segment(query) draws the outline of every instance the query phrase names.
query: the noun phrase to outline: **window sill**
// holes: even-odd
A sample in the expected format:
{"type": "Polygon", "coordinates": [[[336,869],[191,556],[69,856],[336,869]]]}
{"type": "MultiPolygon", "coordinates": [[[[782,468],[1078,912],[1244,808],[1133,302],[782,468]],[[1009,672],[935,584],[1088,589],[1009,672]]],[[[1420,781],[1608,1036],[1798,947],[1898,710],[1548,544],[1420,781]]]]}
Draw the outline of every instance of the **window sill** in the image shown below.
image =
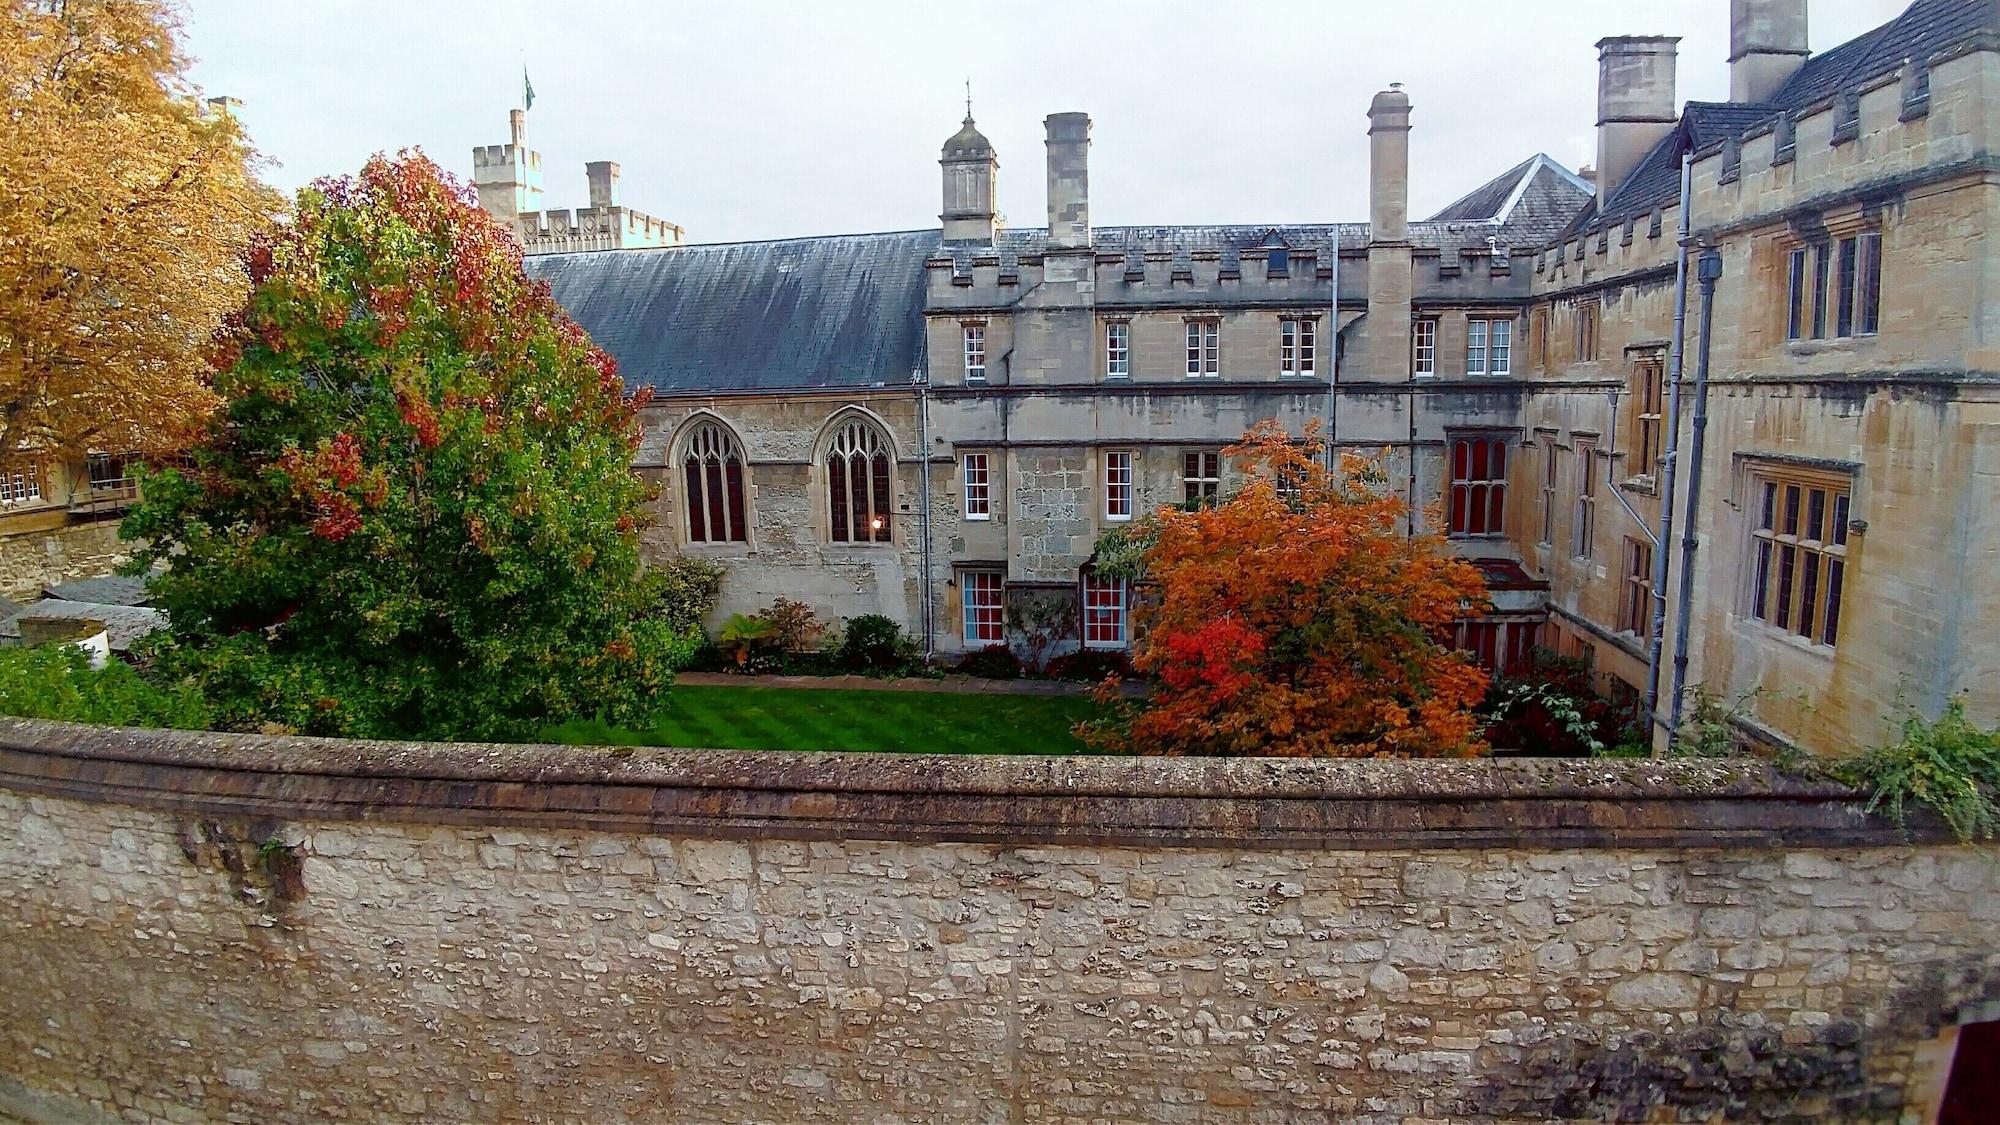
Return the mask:
{"type": "Polygon", "coordinates": [[[1734,619],[1742,625],[1748,634],[1766,642],[1777,644],[1809,656],[1831,661],[1836,652],[1836,646],[1810,640],[1796,633],[1754,617],[1738,616],[1734,619]]]}
{"type": "Polygon", "coordinates": [[[983,514],[977,515],[971,514],[967,514],[963,517],[966,522],[990,522],[993,517],[989,514],[983,514]]]}
{"type": "Polygon", "coordinates": [[[1787,354],[1800,357],[1829,353],[1853,352],[1860,345],[1870,345],[1879,338],[1879,333],[1848,335],[1819,338],[1805,338],[1786,341],[1785,348],[1787,354]]]}

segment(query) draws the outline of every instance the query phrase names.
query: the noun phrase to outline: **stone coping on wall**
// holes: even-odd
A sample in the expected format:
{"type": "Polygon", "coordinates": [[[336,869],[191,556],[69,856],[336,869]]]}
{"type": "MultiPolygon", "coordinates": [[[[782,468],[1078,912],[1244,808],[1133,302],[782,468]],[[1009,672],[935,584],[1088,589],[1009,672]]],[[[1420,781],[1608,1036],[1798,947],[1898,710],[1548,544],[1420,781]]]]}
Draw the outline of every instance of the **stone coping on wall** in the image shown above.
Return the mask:
{"type": "Polygon", "coordinates": [[[1544,847],[1884,846],[1942,838],[1934,821],[1903,829],[1866,811],[1863,796],[1833,783],[1785,776],[1754,760],[1356,759],[1049,757],[613,748],[518,744],[396,742],[129,729],[0,718],[0,786],[21,792],[269,822],[349,820],[566,829],[739,838],[855,839],[1012,844],[1346,849],[1544,847]]]}

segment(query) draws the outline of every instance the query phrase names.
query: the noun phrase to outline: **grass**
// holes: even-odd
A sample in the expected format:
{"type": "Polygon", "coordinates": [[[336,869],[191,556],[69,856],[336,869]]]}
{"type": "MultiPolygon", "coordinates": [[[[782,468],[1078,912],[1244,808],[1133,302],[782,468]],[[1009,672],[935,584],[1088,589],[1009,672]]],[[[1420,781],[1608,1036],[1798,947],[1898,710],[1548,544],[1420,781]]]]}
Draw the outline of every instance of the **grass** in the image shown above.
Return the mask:
{"type": "Polygon", "coordinates": [[[598,721],[572,721],[545,732],[550,740],[579,745],[664,746],[699,748],[1021,754],[1074,754],[1086,751],[1069,729],[1095,712],[1095,704],[1086,696],[1053,697],[897,691],[792,689],[755,686],[678,685],[671,689],[667,710],[647,729],[612,728],[598,721]]]}

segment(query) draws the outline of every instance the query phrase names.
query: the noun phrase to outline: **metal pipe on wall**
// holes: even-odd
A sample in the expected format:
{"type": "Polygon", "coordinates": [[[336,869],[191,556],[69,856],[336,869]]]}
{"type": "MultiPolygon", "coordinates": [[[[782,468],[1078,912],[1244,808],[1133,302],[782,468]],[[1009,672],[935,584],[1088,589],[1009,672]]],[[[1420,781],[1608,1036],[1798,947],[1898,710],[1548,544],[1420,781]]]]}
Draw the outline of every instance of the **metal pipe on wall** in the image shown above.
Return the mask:
{"type": "Polygon", "coordinates": [[[1694,557],[1698,547],[1697,518],[1700,501],[1712,337],[1712,321],[1715,287],[1723,272],[1722,256],[1714,247],[1704,248],[1699,259],[1697,278],[1701,291],[1700,324],[1691,431],[1687,507],[1682,535],[1681,569],[1677,593],[1675,648],[1673,660],[1672,697],[1668,702],[1668,738],[1670,746],[1678,732],[1688,663],[1688,637],[1690,631],[1694,557]]]}
{"type": "Polygon", "coordinates": [[[1665,592],[1668,579],[1678,457],[1684,365],[1684,349],[1688,288],[1688,265],[1691,246],[1691,155],[1682,155],[1678,226],[1674,314],[1668,373],[1669,415],[1659,498],[1659,530],[1653,537],[1655,548],[1652,579],[1652,610],[1646,686],[1643,705],[1650,721],[1649,736],[1661,725],[1658,696],[1667,607],[1665,592]]]}
{"type": "Polygon", "coordinates": [[[912,371],[912,380],[916,388],[918,411],[918,435],[920,451],[919,473],[921,558],[920,615],[924,636],[924,661],[929,664],[935,654],[935,627],[932,555],[931,451],[928,424],[928,373],[920,367],[912,371]]]}

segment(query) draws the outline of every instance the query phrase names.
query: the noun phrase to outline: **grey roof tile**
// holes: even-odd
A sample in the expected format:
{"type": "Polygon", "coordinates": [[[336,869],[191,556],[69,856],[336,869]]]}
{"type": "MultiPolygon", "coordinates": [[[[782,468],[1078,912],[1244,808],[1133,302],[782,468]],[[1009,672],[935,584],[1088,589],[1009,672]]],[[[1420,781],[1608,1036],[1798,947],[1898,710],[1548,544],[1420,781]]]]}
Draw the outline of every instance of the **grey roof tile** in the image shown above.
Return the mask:
{"type": "Polygon", "coordinates": [[[146,587],[147,577],[110,575],[83,578],[44,587],[46,597],[71,601],[130,606],[143,606],[151,603],[146,587]]]}
{"type": "Polygon", "coordinates": [[[903,384],[922,363],[926,258],[941,245],[940,231],[934,230],[535,256],[525,259],[528,273],[549,282],[554,298],[616,360],[629,387],[650,386],[662,392],[712,392],[903,384]]]}
{"type": "Polygon", "coordinates": [[[126,651],[141,637],[165,626],[165,614],[154,608],[52,599],[22,605],[19,612],[0,622],[0,637],[18,642],[21,635],[19,621],[28,618],[68,620],[83,619],[100,621],[105,624],[110,646],[114,651],[126,651]]]}

